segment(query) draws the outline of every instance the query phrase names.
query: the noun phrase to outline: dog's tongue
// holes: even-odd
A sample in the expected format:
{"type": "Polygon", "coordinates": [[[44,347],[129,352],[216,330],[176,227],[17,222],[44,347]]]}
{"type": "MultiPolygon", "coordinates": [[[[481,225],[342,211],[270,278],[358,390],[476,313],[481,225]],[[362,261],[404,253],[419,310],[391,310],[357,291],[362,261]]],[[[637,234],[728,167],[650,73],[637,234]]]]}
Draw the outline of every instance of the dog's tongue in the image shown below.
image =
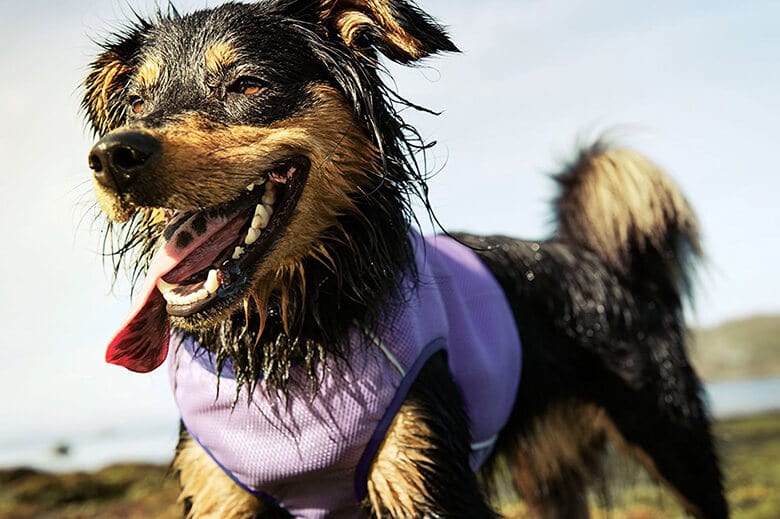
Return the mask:
{"type": "MultiPolygon", "coordinates": [[[[178,220],[183,223],[171,224],[169,228],[176,226],[176,230],[164,240],[152,260],[143,285],[133,303],[130,313],[109,344],[106,353],[106,362],[127,368],[132,371],[144,373],[154,370],[164,362],[168,352],[169,326],[166,303],[156,284],[161,278],[176,268],[175,279],[184,279],[208,266],[227,245],[222,241],[234,239],[235,233],[225,232],[222,239],[213,236],[232,222],[228,218],[213,218],[208,220],[204,231],[203,220],[195,216],[178,220]]],[[[236,228],[241,222],[234,222],[236,228]]]]}
{"type": "Polygon", "coordinates": [[[169,243],[165,243],[154,256],[140,292],[134,300],[130,313],[109,344],[106,353],[106,361],[126,368],[133,371],[142,373],[152,371],[163,363],[167,355],[168,349],[169,331],[168,316],[166,310],[166,302],[156,286],[159,279],[177,265],[182,258],[178,258],[167,251],[169,243]]]}

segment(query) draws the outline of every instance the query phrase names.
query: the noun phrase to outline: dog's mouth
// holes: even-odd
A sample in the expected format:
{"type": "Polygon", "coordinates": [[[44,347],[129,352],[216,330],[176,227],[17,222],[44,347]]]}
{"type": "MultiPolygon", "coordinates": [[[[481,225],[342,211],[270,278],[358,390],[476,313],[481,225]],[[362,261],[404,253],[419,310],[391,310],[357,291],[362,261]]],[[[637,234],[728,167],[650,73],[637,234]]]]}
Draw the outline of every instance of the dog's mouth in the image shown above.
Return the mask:
{"type": "Polygon", "coordinates": [[[145,282],[135,301],[130,315],[109,345],[106,360],[140,372],[152,371],[163,362],[167,353],[169,318],[173,317],[178,321],[195,321],[229,305],[245,295],[257,270],[292,217],[308,176],[310,164],[307,158],[297,157],[282,162],[261,176],[234,199],[220,205],[197,211],[173,213],[164,231],[160,248],[151,261],[145,282]]]}
{"type": "Polygon", "coordinates": [[[166,302],[166,311],[170,316],[189,317],[209,309],[218,301],[235,298],[247,288],[256,269],[292,216],[308,173],[308,161],[301,158],[287,161],[246,188],[242,194],[227,203],[205,210],[175,215],[165,229],[166,244],[180,244],[189,249],[188,243],[197,239],[201,243],[192,250],[187,250],[186,256],[168,272],[159,276],[156,285],[166,302]]]}

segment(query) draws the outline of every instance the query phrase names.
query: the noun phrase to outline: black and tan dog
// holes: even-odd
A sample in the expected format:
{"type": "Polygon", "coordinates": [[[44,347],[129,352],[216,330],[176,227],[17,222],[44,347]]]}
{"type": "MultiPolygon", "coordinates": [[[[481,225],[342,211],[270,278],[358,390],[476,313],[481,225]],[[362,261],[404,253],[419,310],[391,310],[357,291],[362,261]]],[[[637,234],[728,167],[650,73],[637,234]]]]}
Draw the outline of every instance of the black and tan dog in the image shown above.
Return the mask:
{"type": "MultiPolygon", "coordinates": [[[[182,16],[173,10],[149,20],[140,19],[105,44],[86,79],[83,106],[99,140],[89,155],[98,199],[117,237],[109,245],[116,261],[129,260],[136,275],[147,273],[147,283],[131,316],[109,348],[108,360],[138,371],[151,371],[166,359],[169,343],[198,345],[193,358],[205,355],[237,389],[236,406],[277,399],[284,428],[287,398],[303,385],[314,403],[324,389],[323,373],[350,369],[358,334],[371,351],[373,334],[409,279],[418,281],[410,230],[413,198],[427,203],[426,180],[415,159],[426,147],[396,110],[410,105],[380,80],[379,54],[405,65],[439,52],[457,50],[442,28],[412,3],[402,0],[272,0],[255,4],[232,3],[182,16]]],[[[484,517],[493,515],[488,495],[494,481],[507,478],[539,517],[586,517],[586,489],[609,439],[626,449],[678,495],[683,506],[696,517],[725,518],[728,513],[699,381],[685,356],[686,330],[681,306],[687,293],[691,263],[700,255],[696,221],[685,199],[660,170],[637,153],[597,144],[585,150],[558,176],[557,231],[548,241],[532,242],[502,237],[455,236],[470,245],[504,291],[523,344],[522,376],[512,410],[490,457],[476,475],[469,463],[469,419],[444,354],[434,354],[417,373],[364,474],[365,498],[337,514],[406,517],[484,517]]],[[[175,461],[187,514],[199,517],[287,516],[284,499],[249,489],[184,429],[175,461]]],[[[231,455],[253,459],[238,441],[231,455]]],[[[325,480],[316,483],[320,492],[330,492],[325,480]]]]}

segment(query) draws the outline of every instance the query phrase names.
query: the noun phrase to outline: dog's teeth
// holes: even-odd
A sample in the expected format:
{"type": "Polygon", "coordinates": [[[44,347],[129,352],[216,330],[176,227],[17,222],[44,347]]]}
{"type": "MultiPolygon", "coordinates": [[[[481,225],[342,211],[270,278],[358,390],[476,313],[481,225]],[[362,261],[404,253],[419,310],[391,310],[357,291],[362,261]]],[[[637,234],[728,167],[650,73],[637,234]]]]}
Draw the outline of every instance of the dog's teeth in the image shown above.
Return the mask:
{"type": "Polygon", "coordinates": [[[255,183],[253,183],[248,186],[247,186],[246,190],[251,192],[252,191],[253,191],[255,187],[255,183]]]}
{"type": "Polygon", "coordinates": [[[262,200],[263,205],[272,206],[276,201],[276,194],[274,186],[273,188],[273,183],[269,182],[265,184],[265,191],[262,200]]]}
{"type": "Polygon", "coordinates": [[[200,288],[200,289],[191,295],[187,297],[189,303],[193,303],[205,299],[209,296],[209,292],[204,288],[200,288]]]}
{"type": "Polygon", "coordinates": [[[252,227],[261,229],[267,227],[271,215],[265,206],[261,205],[256,206],[255,214],[253,220],[252,227]],[[257,225],[254,224],[257,220],[257,225]]]}
{"type": "Polygon", "coordinates": [[[247,235],[244,241],[245,245],[250,245],[256,242],[258,239],[261,233],[258,229],[251,227],[248,231],[247,235]]]}
{"type": "Polygon", "coordinates": [[[270,219],[273,213],[273,209],[268,206],[257,206],[261,209],[256,209],[255,215],[254,215],[251,226],[256,229],[260,230],[266,228],[270,219]]]}
{"type": "Polygon", "coordinates": [[[233,254],[232,259],[235,260],[239,259],[244,253],[245,249],[239,246],[236,246],[236,247],[233,254]]]}
{"type": "Polygon", "coordinates": [[[179,306],[188,305],[196,303],[209,297],[210,293],[206,288],[202,287],[200,289],[192,293],[185,295],[180,295],[173,292],[164,292],[163,295],[167,303],[179,306]]]}
{"type": "Polygon", "coordinates": [[[157,280],[157,287],[158,289],[163,295],[164,296],[169,293],[177,286],[166,282],[161,278],[157,280]]]}
{"type": "Polygon", "coordinates": [[[207,280],[204,284],[204,289],[210,294],[215,293],[219,287],[218,272],[216,269],[211,269],[208,274],[207,280]]]}

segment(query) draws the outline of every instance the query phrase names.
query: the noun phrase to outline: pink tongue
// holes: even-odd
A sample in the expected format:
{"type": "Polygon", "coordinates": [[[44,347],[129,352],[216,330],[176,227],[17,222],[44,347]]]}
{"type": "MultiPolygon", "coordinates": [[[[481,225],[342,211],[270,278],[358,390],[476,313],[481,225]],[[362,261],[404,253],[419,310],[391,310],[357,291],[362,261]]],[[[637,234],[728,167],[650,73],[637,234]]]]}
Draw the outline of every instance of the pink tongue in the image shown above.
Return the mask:
{"type": "Polygon", "coordinates": [[[159,249],[153,258],[143,285],[133,303],[130,313],[109,344],[106,353],[106,362],[127,368],[132,371],[144,373],[154,370],[164,362],[168,352],[169,329],[168,316],[166,309],[167,304],[157,287],[158,280],[182,263],[187,263],[187,272],[178,272],[186,269],[184,264],[177,272],[177,277],[192,275],[203,268],[204,257],[211,256],[205,266],[213,262],[218,254],[234,240],[243,224],[243,218],[226,219],[216,218],[209,219],[204,230],[201,223],[199,234],[191,225],[196,218],[192,218],[182,224],[173,235],[159,249]],[[184,261],[191,255],[200,261],[184,261]],[[215,238],[214,235],[224,229],[225,231],[215,238]]]}
{"type": "Polygon", "coordinates": [[[149,271],[139,294],[134,300],[130,313],[108,346],[106,353],[106,361],[126,368],[133,371],[142,373],[152,371],[163,363],[167,355],[168,348],[169,330],[166,302],[156,286],[158,280],[178,263],[177,257],[167,254],[170,242],[161,247],[152,260],[149,271]]]}

